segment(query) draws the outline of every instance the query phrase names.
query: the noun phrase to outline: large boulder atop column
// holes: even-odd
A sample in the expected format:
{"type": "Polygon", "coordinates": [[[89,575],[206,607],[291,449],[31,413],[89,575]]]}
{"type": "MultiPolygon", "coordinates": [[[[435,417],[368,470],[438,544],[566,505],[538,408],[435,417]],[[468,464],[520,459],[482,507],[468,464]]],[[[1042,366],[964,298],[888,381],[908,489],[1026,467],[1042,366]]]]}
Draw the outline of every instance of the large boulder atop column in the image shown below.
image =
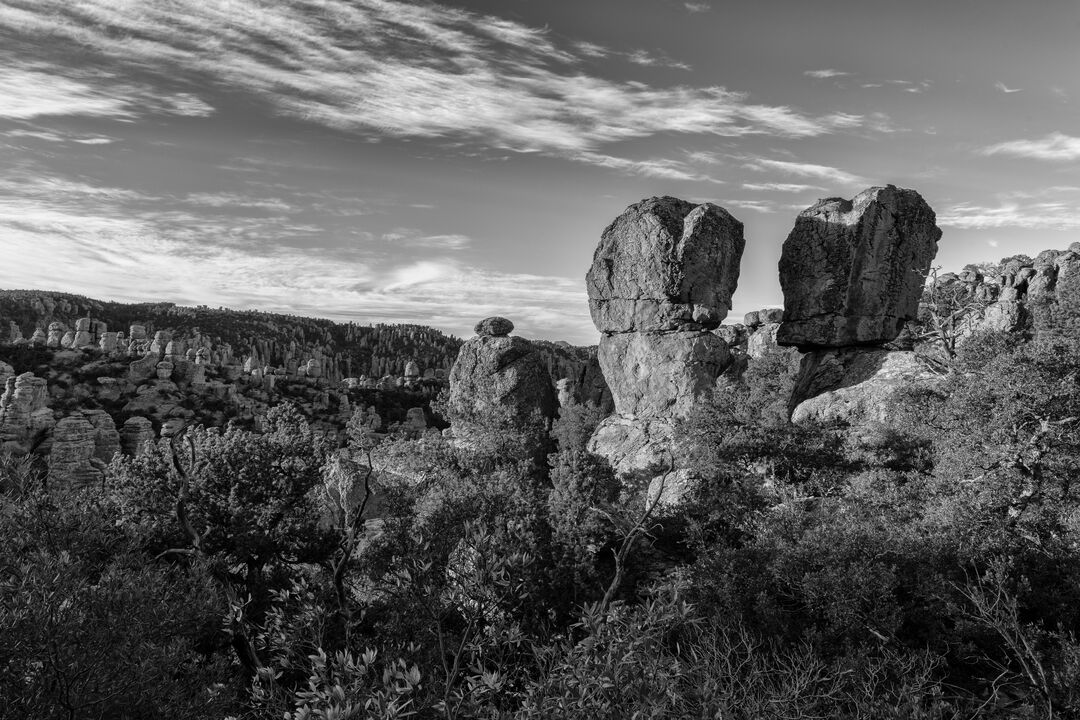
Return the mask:
{"type": "Polygon", "coordinates": [[[744,247],[743,225],[722,208],[710,203],[698,205],[672,197],[652,197],[631,206],[604,231],[586,279],[591,314],[595,325],[602,333],[649,332],[717,327],[730,310],[731,298],[737,284],[740,258],[744,247]]]}
{"type": "Polygon", "coordinates": [[[462,345],[449,377],[450,389],[448,408],[455,435],[468,431],[469,427],[524,427],[530,420],[552,418],[556,406],[553,386],[542,357],[530,340],[515,336],[478,335],[468,340],[462,345]]]}
{"type": "Polygon", "coordinates": [[[916,191],[887,186],[867,189],[850,200],[835,198],[823,200],[800,213],[783,247],[779,268],[785,303],[784,319],[777,336],[778,343],[806,350],[886,343],[896,338],[905,323],[915,318],[925,279],[942,233],[936,225],[936,214],[916,191]]]}
{"type": "Polygon", "coordinates": [[[615,414],[600,422],[589,442],[588,450],[606,458],[620,477],[654,482],[685,470],[680,477],[694,475],[680,449],[680,423],[693,417],[707,403],[717,379],[732,362],[728,345],[715,329],[729,312],[739,273],[739,264],[744,246],[743,225],[722,208],[708,203],[699,205],[669,197],[648,199],[630,207],[604,231],[586,280],[593,322],[602,334],[598,348],[598,361],[614,401],[615,414]]]}

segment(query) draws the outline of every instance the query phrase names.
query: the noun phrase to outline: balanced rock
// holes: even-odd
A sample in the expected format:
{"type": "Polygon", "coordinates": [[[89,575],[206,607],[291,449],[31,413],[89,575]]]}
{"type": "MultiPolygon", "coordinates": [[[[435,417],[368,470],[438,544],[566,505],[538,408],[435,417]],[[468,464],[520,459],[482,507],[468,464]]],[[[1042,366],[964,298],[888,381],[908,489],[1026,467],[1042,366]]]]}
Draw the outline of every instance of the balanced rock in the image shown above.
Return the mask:
{"type": "Polygon", "coordinates": [[[474,327],[474,331],[477,335],[497,337],[507,336],[514,330],[514,324],[506,318],[498,316],[492,316],[482,320],[474,327]]]}
{"type": "Polygon", "coordinates": [[[776,337],[779,344],[808,349],[880,344],[895,339],[906,322],[915,318],[926,275],[941,236],[933,210],[916,191],[887,186],[867,189],[850,200],[835,198],[823,200],[800,213],[783,247],[779,268],[785,303],[784,320],[776,337]]]}
{"type": "Polygon", "coordinates": [[[649,332],[717,327],[730,310],[731,298],[737,284],[741,256],[744,248],[743,225],[722,208],[710,203],[698,205],[672,197],[653,197],[631,206],[604,231],[586,279],[591,314],[594,324],[602,333],[649,332]]]}

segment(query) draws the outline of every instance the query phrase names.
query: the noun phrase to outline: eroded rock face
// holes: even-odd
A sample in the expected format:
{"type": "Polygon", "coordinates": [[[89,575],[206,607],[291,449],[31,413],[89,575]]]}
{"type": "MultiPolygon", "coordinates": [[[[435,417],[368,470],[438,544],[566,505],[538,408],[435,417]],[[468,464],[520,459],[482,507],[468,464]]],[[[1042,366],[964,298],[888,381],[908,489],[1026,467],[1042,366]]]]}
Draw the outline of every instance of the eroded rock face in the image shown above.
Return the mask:
{"type": "Polygon", "coordinates": [[[473,426],[501,427],[508,425],[521,428],[533,419],[546,419],[554,416],[555,398],[549,375],[540,354],[528,340],[518,337],[478,335],[463,343],[450,374],[449,413],[455,436],[473,426]]]}
{"type": "Polygon", "coordinates": [[[737,284],[740,260],[744,246],[743,225],[722,208],[710,203],[697,205],[671,197],[653,197],[631,206],[604,231],[586,279],[592,320],[602,333],[649,332],[717,327],[730,310],[732,295],[737,284]]]}
{"type": "Polygon", "coordinates": [[[602,336],[599,344],[598,357],[604,376],[608,380],[617,413],[628,416],[687,416],[703,398],[730,360],[728,348],[718,336],[708,331],[684,331],[668,333],[626,333],[602,336]]]}
{"type": "Polygon", "coordinates": [[[917,192],[891,186],[870,188],[849,201],[836,198],[821,201],[801,213],[783,246],[779,269],[785,304],[784,320],[777,334],[778,343],[806,350],[886,343],[896,338],[905,322],[915,318],[926,274],[935,255],[941,234],[933,211],[917,192]]]}

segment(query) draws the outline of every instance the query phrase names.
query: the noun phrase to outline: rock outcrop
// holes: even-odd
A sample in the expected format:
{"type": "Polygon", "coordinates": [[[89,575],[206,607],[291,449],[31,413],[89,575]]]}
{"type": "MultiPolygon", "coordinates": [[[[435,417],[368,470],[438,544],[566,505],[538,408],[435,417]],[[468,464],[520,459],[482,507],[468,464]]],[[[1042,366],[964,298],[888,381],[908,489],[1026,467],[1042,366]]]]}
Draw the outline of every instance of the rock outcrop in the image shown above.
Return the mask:
{"type": "Polygon", "coordinates": [[[619,475],[644,479],[662,478],[680,469],[673,464],[676,423],[693,416],[731,360],[727,345],[714,330],[729,313],[744,245],[743,226],[724,209],[709,203],[698,205],[667,196],[645,200],[630,207],[605,230],[586,279],[593,323],[602,334],[598,350],[598,361],[614,401],[615,414],[604,420],[589,441],[589,450],[607,458],[619,475]]]}
{"type": "Polygon", "coordinates": [[[478,335],[463,343],[449,377],[450,389],[448,408],[454,436],[464,438],[483,428],[495,429],[508,427],[523,428],[534,420],[545,421],[553,417],[556,403],[552,384],[542,359],[532,343],[518,336],[492,335],[478,335]]]}
{"type": "Polygon", "coordinates": [[[779,346],[793,346],[805,352],[789,405],[794,422],[841,420],[854,423],[888,418],[890,396],[904,383],[934,375],[911,351],[887,350],[881,346],[896,339],[906,324],[917,316],[925,281],[941,235],[934,212],[916,191],[889,186],[869,188],[850,201],[836,198],[821,201],[801,213],[783,247],[779,268],[786,309],[775,337],[779,346]]]}
{"type": "Polygon", "coordinates": [[[784,318],[777,337],[778,343],[806,350],[880,344],[895,339],[906,322],[915,318],[924,282],[941,236],[934,212],[916,191],[887,186],[870,188],[849,200],[834,198],[823,200],[800,213],[783,247],[779,268],[785,305],[784,318]]]}

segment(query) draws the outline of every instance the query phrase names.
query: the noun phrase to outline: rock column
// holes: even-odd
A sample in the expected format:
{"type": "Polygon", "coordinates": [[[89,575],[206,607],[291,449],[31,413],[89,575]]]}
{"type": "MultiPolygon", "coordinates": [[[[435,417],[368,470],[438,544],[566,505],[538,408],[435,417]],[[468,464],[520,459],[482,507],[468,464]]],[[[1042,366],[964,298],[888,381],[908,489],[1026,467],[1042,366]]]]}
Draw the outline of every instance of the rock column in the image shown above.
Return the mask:
{"type": "Polygon", "coordinates": [[[743,225],[722,208],[712,204],[697,205],[671,197],[657,197],[632,205],[605,230],[586,278],[592,321],[602,334],[598,351],[599,363],[614,400],[615,414],[603,421],[590,440],[589,450],[609,459],[618,474],[649,480],[680,470],[673,459],[673,433],[676,422],[690,417],[707,397],[716,380],[731,360],[726,343],[713,332],[730,310],[744,247],[743,225]]]}

